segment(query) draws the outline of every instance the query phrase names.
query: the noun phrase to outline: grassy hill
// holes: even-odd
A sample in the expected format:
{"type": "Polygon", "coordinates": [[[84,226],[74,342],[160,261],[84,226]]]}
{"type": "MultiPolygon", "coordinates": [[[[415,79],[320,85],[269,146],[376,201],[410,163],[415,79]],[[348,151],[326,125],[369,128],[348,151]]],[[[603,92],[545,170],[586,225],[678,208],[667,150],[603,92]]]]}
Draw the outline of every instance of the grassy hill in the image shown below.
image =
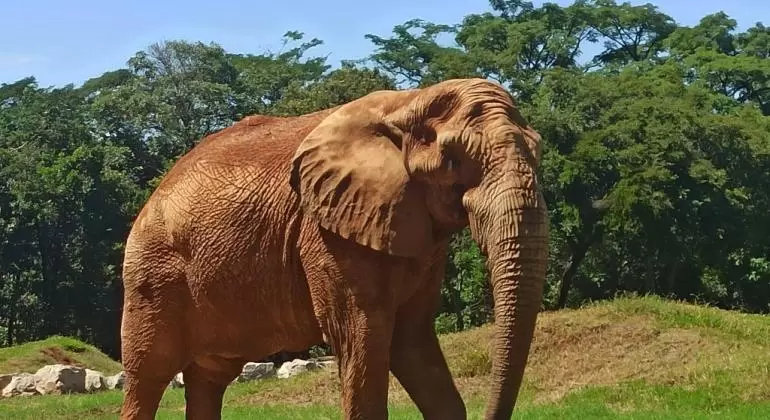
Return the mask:
{"type": "MultiPolygon", "coordinates": [[[[770,418],[770,317],[737,313],[664,301],[656,298],[625,298],[576,309],[541,314],[520,402],[514,418],[543,419],[634,418],[698,419],[702,418],[737,419],[770,418]]],[[[334,372],[318,372],[287,380],[270,380],[230,386],[226,394],[224,418],[308,419],[339,418],[338,404],[339,382],[334,372]]],[[[492,331],[489,326],[442,337],[441,341],[457,383],[465,399],[471,420],[482,417],[490,364],[488,344],[492,331]]],[[[0,418],[115,418],[122,396],[117,391],[102,394],[82,396],[52,396],[0,401],[0,418]]],[[[422,418],[394,378],[391,385],[391,418],[414,419],[422,418]]],[[[164,398],[158,418],[183,419],[184,400],[182,390],[168,390],[164,398]]]]}
{"type": "Polygon", "coordinates": [[[34,373],[41,367],[45,365],[61,363],[98,370],[108,375],[121,371],[121,365],[104,354],[95,347],[72,338],[54,336],[44,340],[26,343],[18,346],[6,348],[0,348],[0,374],[5,373],[27,372],[34,373]]]}

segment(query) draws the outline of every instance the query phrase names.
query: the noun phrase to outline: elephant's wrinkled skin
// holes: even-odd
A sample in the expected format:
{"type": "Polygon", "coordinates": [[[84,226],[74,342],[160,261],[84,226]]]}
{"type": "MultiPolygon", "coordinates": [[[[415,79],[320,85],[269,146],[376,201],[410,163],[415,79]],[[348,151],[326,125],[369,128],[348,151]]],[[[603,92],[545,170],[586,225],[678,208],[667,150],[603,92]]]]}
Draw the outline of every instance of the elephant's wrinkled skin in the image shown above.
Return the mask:
{"type": "Polygon", "coordinates": [[[184,371],[187,418],[219,419],[223,393],[246,361],[261,359],[279,351],[299,351],[327,339],[339,359],[343,413],[346,419],[385,419],[389,371],[393,371],[426,419],[465,419],[465,406],[451,378],[433,328],[451,233],[469,225],[473,236],[487,256],[495,302],[496,332],[487,419],[509,419],[518,393],[541,300],[547,252],[546,208],[534,173],[540,158],[539,136],[521,117],[508,93],[497,85],[479,78],[446,81],[423,89],[376,92],[343,106],[299,117],[285,118],[253,116],[208,137],[175,164],[137,217],[127,242],[123,274],[125,291],[122,331],[122,356],[126,375],[122,419],[152,419],[166,385],[176,372],[184,371]]]}

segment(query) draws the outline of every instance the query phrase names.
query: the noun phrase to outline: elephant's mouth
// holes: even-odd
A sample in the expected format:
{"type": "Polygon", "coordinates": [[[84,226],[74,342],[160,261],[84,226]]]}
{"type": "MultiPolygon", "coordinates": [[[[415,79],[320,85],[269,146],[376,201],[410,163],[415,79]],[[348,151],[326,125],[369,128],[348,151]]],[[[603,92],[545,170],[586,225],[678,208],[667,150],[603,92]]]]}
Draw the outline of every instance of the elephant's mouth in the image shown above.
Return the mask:
{"type": "Polygon", "coordinates": [[[466,187],[458,181],[450,185],[446,186],[442,189],[429,189],[425,198],[435,226],[441,231],[448,232],[455,232],[460,230],[467,226],[469,222],[469,215],[463,204],[463,197],[466,191],[466,187]]]}
{"type": "Polygon", "coordinates": [[[446,203],[448,209],[451,209],[451,216],[448,225],[451,230],[460,230],[469,224],[469,215],[463,204],[463,197],[467,190],[467,187],[461,183],[456,182],[451,187],[450,202],[446,203]]]}
{"type": "Polygon", "coordinates": [[[463,204],[463,197],[468,189],[463,183],[459,182],[454,182],[451,187],[452,193],[452,206],[456,209],[459,214],[463,215],[463,217],[467,218],[467,212],[463,204]]]}

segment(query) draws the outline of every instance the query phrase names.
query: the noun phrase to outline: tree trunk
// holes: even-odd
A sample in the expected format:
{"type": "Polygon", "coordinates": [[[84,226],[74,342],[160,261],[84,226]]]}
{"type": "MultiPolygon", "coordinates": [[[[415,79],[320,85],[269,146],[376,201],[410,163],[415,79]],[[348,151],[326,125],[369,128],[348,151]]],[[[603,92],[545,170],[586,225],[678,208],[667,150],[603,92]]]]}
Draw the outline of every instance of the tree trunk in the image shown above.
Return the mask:
{"type": "Polygon", "coordinates": [[[54,272],[56,262],[54,260],[55,256],[55,252],[52,248],[52,238],[49,237],[48,231],[41,221],[37,223],[38,242],[38,250],[41,261],[42,288],[41,293],[44,308],[41,316],[43,320],[43,335],[49,336],[55,333],[59,333],[55,320],[56,305],[57,300],[56,291],[56,282],[54,272]]]}
{"type": "Polygon", "coordinates": [[[15,341],[16,330],[15,327],[18,310],[17,304],[19,296],[19,289],[20,275],[15,276],[10,276],[11,280],[8,309],[7,322],[7,328],[6,345],[9,347],[14,345],[15,341]]]}
{"type": "Polygon", "coordinates": [[[563,309],[566,305],[573,278],[576,273],[579,266],[586,254],[589,246],[580,245],[574,250],[566,267],[562,275],[560,286],[559,294],[556,306],[557,309],[563,309]]]}
{"type": "Polygon", "coordinates": [[[681,264],[679,260],[674,260],[667,271],[666,280],[665,285],[666,283],[666,293],[671,295],[675,295],[675,288],[676,282],[680,269],[681,264]]]}
{"type": "Polygon", "coordinates": [[[464,308],[464,303],[461,298],[462,282],[459,271],[455,265],[451,258],[449,258],[446,263],[445,280],[445,286],[449,296],[448,297],[450,309],[452,313],[456,315],[455,328],[459,331],[464,331],[464,321],[462,316],[462,312],[464,308]],[[457,280],[457,287],[454,287],[451,280],[453,278],[457,280]]]}
{"type": "Polygon", "coordinates": [[[587,234],[583,235],[571,246],[572,254],[568,263],[562,275],[560,286],[559,294],[556,306],[557,309],[563,309],[566,305],[573,278],[591,246],[600,238],[603,233],[603,228],[599,225],[595,223],[588,228],[587,234]]]}
{"type": "Polygon", "coordinates": [[[462,280],[458,279],[458,288],[451,288],[452,302],[453,309],[456,316],[456,327],[457,331],[462,331],[465,329],[463,315],[464,303],[461,296],[462,284],[462,280]]]}

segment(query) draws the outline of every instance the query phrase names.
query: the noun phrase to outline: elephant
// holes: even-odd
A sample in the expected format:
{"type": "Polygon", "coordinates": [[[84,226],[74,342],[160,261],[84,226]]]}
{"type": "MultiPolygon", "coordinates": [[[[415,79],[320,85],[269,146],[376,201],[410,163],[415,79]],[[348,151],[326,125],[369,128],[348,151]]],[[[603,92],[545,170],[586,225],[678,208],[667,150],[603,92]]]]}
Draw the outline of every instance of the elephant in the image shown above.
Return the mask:
{"type": "Polygon", "coordinates": [[[153,419],[166,386],[178,371],[185,376],[186,419],[221,419],[224,391],[246,363],[283,351],[299,351],[327,342],[338,363],[341,413],[345,419],[386,419],[389,379],[392,372],[425,419],[466,419],[467,411],[438,341],[434,325],[452,235],[467,227],[485,257],[494,301],[494,337],[490,347],[491,369],[485,419],[510,419],[517,400],[542,299],[548,253],[547,207],[536,175],[542,155],[541,136],[521,114],[512,95],[501,84],[481,78],[459,78],[416,88],[374,91],[336,107],[298,116],[251,115],[208,135],[172,165],[134,219],[125,243],[122,275],[121,356],[125,377],[121,419],[153,419]]]}

